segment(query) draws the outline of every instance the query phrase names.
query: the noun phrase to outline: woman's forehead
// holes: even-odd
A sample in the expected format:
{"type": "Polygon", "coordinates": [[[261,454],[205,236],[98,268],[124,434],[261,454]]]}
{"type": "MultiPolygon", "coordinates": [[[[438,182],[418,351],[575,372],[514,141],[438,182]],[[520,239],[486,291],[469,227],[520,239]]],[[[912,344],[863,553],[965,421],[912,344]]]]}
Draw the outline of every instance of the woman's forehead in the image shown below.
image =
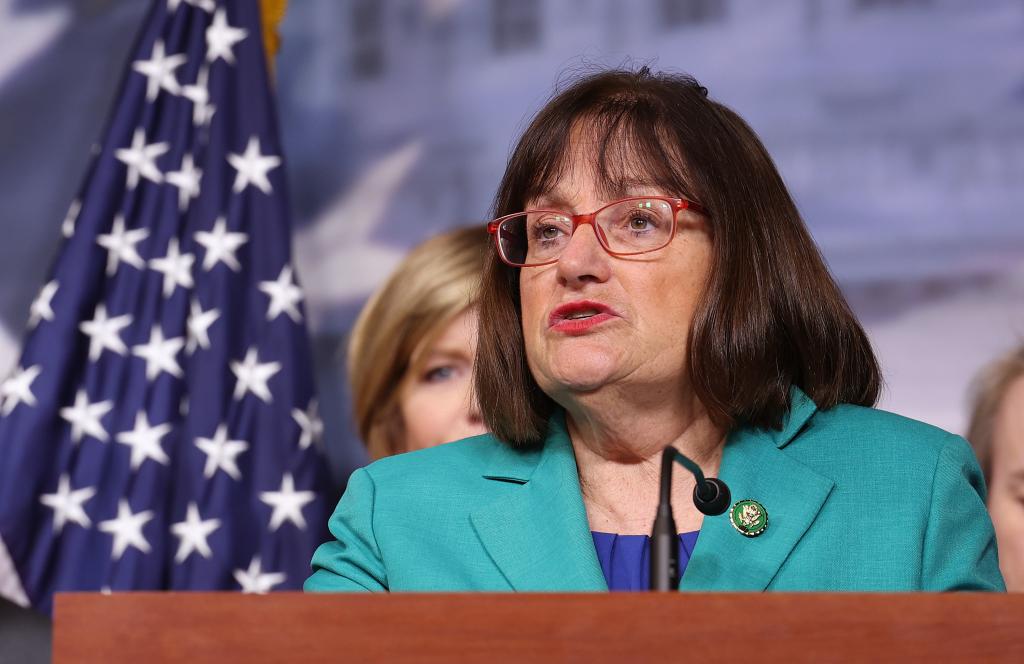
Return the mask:
{"type": "Polygon", "coordinates": [[[684,195],[683,159],[679,148],[653,130],[632,130],[627,122],[610,123],[594,121],[580,121],[575,123],[559,153],[540,169],[531,191],[527,192],[528,200],[571,203],[585,193],[593,192],[604,201],[637,195],[684,195]]]}

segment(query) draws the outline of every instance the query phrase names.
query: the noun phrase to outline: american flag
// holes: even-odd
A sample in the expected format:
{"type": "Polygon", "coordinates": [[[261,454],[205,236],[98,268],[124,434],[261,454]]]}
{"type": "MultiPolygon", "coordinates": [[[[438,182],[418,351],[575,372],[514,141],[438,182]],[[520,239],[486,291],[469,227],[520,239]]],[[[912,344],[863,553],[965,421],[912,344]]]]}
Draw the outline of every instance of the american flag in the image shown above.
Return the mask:
{"type": "Polygon", "coordinates": [[[314,547],[324,539],[329,491],[301,292],[290,256],[290,222],[283,164],[256,0],[160,0],[144,22],[101,145],[63,225],[64,243],[47,281],[32,305],[20,363],[0,386],[0,567],[9,566],[6,593],[49,613],[54,592],[67,590],[232,589],[255,592],[301,587],[314,547]]]}

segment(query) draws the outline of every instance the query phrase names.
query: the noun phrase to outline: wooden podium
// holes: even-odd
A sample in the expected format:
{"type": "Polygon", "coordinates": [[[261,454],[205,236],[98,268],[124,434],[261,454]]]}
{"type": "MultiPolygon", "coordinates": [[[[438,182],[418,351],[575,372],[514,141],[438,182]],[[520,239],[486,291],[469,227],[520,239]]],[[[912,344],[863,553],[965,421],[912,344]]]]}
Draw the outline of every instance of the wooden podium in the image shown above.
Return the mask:
{"type": "Polygon", "coordinates": [[[676,594],[623,593],[607,594],[322,594],[281,593],[259,596],[222,593],[126,593],[122,594],[60,594],[55,602],[54,663],[171,662],[456,662],[460,661],[587,662],[701,661],[710,663],[744,661],[1024,661],[1024,595],[954,594],[676,594]]]}

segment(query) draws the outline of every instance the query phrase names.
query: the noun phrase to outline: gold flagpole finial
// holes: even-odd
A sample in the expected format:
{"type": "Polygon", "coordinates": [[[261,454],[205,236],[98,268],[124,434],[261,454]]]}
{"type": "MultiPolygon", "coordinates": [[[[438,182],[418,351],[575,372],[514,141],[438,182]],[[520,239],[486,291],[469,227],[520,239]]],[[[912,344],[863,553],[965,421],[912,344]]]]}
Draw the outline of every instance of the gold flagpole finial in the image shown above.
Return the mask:
{"type": "Polygon", "coordinates": [[[260,7],[263,38],[266,57],[270,71],[274,72],[274,59],[280,47],[281,38],[278,32],[278,27],[285,15],[287,7],[287,0],[260,0],[260,7]]]}

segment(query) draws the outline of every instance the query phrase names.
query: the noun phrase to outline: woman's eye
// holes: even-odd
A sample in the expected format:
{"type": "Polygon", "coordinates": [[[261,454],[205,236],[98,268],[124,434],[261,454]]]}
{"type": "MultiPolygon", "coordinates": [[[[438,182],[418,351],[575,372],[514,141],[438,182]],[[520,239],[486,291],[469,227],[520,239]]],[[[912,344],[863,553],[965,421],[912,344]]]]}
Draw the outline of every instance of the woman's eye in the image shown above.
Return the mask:
{"type": "Polygon", "coordinates": [[[424,375],[423,382],[432,383],[437,383],[447,381],[455,375],[455,368],[451,366],[439,366],[428,370],[424,375]]]}
{"type": "Polygon", "coordinates": [[[542,227],[539,231],[539,235],[540,239],[547,240],[552,240],[557,238],[560,234],[560,230],[553,226],[542,227]]]}
{"type": "Polygon", "coordinates": [[[637,216],[630,219],[629,222],[629,226],[630,230],[638,231],[647,230],[650,225],[650,220],[644,217],[637,216]]]}

